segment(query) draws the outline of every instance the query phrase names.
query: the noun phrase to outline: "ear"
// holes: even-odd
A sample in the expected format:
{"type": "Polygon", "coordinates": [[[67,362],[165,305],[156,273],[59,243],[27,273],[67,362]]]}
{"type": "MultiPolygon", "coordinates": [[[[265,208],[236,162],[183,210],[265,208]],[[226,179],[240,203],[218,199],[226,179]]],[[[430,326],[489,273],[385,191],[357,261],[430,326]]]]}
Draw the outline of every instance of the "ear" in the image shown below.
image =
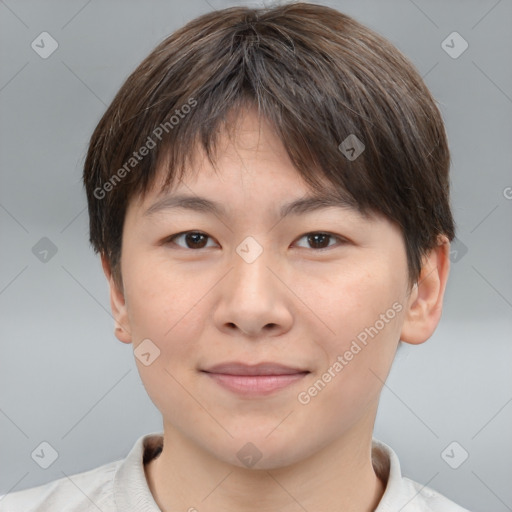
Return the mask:
{"type": "Polygon", "coordinates": [[[438,246],[431,250],[429,254],[424,258],[418,283],[414,285],[410,295],[400,338],[402,341],[412,344],[419,344],[428,340],[436,329],[442,314],[443,299],[450,268],[450,243],[447,237],[443,235],[439,239],[438,246]]]}
{"type": "Polygon", "coordinates": [[[131,332],[124,295],[113,279],[110,266],[104,254],[102,254],[101,259],[103,270],[109,284],[110,292],[110,300],[111,308],[115,323],[115,335],[122,343],[131,343],[132,341],[131,332]]]}

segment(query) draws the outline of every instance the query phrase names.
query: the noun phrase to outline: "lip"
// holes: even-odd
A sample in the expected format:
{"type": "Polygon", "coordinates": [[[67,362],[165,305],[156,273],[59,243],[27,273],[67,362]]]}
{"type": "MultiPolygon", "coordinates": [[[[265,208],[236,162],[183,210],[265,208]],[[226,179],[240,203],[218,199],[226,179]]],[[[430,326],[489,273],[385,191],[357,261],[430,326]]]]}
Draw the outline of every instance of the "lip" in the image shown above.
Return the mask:
{"type": "Polygon", "coordinates": [[[238,362],[228,362],[213,366],[205,370],[200,370],[219,385],[228,390],[235,393],[247,396],[268,395],[285,388],[301,380],[310,372],[304,369],[291,367],[275,363],[265,362],[254,365],[250,365],[238,362]]]}
{"type": "Polygon", "coordinates": [[[264,362],[252,365],[241,362],[226,362],[211,367],[203,371],[216,374],[224,374],[244,376],[249,376],[288,375],[307,372],[309,371],[306,369],[293,367],[271,362],[264,362]]]}

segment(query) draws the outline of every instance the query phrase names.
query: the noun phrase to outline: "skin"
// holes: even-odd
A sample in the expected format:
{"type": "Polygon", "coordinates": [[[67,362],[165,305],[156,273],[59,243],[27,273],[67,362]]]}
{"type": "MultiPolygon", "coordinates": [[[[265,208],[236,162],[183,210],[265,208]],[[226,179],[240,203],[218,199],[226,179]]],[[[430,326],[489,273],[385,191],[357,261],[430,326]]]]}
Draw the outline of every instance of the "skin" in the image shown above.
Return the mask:
{"type": "Polygon", "coordinates": [[[259,120],[254,109],[241,112],[235,141],[223,135],[216,173],[202,152],[198,150],[199,172],[189,176],[174,189],[163,194],[158,179],[146,198],[131,201],[126,214],[121,257],[123,291],[116,285],[105,257],[101,259],[109,285],[117,339],[136,348],[147,337],[160,349],[160,355],[148,367],[135,358],[141,379],[150,397],[163,416],[164,448],[160,456],[146,466],[146,478],[157,504],[163,511],[196,509],[200,512],[219,511],[371,511],[378,505],[386,484],[377,477],[371,462],[371,440],[380,394],[400,340],[415,345],[431,337],[440,319],[449,266],[449,240],[441,236],[439,246],[425,258],[418,286],[408,288],[406,250],[400,229],[382,216],[366,219],[353,210],[335,207],[277,220],[277,210],[284,203],[310,194],[269,123],[259,120]],[[271,361],[310,370],[300,381],[266,397],[242,397],[222,388],[199,369],[233,360],[251,363],[271,361]],[[307,405],[299,402],[297,395],[309,388],[346,352],[357,335],[376,322],[396,302],[403,307],[307,405]],[[228,209],[228,217],[177,209],[144,216],[144,212],[160,198],[180,192],[219,201],[228,209]],[[252,236],[264,250],[250,265],[235,250],[248,235],[252,236]],[[245,467],[236,454],[247,442],[252,442],[263,456],[253,467],[245,467]],[[169,236],[186,231],[200,231],[208,236],[195,243],[182,236],[170,243],[169,236]],[[336,235],[316,244],[305,235],[320,232],[336,235]]]}

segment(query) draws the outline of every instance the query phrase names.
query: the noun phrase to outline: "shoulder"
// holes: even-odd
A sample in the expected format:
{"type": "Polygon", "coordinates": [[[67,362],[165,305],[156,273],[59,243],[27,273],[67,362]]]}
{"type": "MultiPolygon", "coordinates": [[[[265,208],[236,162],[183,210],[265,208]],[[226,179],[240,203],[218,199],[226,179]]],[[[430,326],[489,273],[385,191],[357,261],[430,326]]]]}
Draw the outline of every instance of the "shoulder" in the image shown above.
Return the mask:
{"type": "Polygon", "coordinates": [[[9,493],[0,497],[0,512],[46,512],[53,511],[79,512],[99,511],[107,512],[114,510],[113,489],[114,475],[122,461],[114,461],[84,472],[67,476],[39,486],[20,491],[9,493]]]}
{"type": "Polygon", "coordinates": [[[139,437],[125,458],[114,461],[84,472],[68,475],[43,485],[16,492],[10,492],[0,497],[0,512],[99,512],[113,512],[138,509],[158,512],[160,510],[155,503],[146,481],[144,464],[159,453],[163,444],[163,433],[151,433],[139,437]]]}
{"type": "MultiPolygon", "coordinates": [[[[438,492],[432,489],[410,479],[403,477],[402,479],[404,488],[408,489],[410,495],[414,497],[410,503],[411,505],[411,511],[438,512],[470,512],[438,492]]],[[[408,512],[409,509],[406,507],[403,512],[408,512]]]]}
{"type": "Polygon", "coordinates": [[[398,510],[402,512],[470,512],[438,492],[424,485],[414,481],[402,475],[399,461],[395,452],[387,445],[373,438],[372,449],[372,462],[376,473],[386,484],[385,492],[375,512],[394,512],[398,510]]]}

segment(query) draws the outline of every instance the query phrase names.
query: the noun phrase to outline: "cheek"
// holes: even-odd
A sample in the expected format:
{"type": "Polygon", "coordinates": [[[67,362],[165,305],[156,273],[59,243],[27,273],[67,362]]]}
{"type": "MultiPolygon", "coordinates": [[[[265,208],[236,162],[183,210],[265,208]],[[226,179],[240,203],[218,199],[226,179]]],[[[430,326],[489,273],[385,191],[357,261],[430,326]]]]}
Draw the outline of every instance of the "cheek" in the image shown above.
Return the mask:
{"type": "Polygon", "coordinates": [[[136,356],[135,361],[143,384],[150,398],[158,409],[165,412],[166,417],[181,421],[179,414],[186,410],[189,415],[187,421],[192,423],[201,419],[202,410],[191,407],[190,398],[185,390],[191,388],[189,381],[194,375],[197,356],[200,352],[197,340],[201,339],[200,332],[204,327],[200,323],[205,321],[204,312],[198,304],[206,291],[190,282],[190,277],[185,278],[181,272],[164,272],[156,265],[141,265],[126,282],[127,305],[136,356]],[[137,345],[144,339],[150,339],[158,348],[158,355],[148,367],[137,356],[137,345]]]}
{"type": "MultiPolygon", "coordinates": [[[[380,319],[381,314],[385,314],[392,307],[395,302],[400,301],[400,280],[395,276],[384,262],[366,260],[349,266],[333,266],[330,270],[328,275],[314,275],[310,274],[299,276],[294,284],[299,296],[305,298],[304,302],[310,309],[319,326],[328,336],[332,340],[338,340],[343,349],[343,343],[354,338],[365,329],[374,325],[380,319]]],[[[396,310],[391,309],[387,317],[396,317],[396,310]]]]}
{"type": "MultiPolygon", "coordinates": [[[[194,334],[201,330],[201,322],[205,321],[206,315],[202,309],[201,302],[210,287],[206,281],[202,283],[188,274],[178,271],[171,272],[162,269],[158,263],[153,262],[139,265],[133,269],[126,281],[127,308],[135,344],[146,338],[152,339],[161,351],[161,362],[172,359],[175,363],[182,361],[184,354],[195,350],[195,341],[200,338],[194,334]]],[[[144,261],[143,257],[138,261],[144,261]]]]}
{"type": "Polygon", "coordinates": [[[393,360],[399,339],[404,308],[400,292],[401,282],[399,276],[393,274],[385,263],[375,261],[372,273],[362,268],[373,268],[369,262],[359,267],[353,267],[350,272],[341,269],[325,282],[323,287],[313,286],[307,291],[317,316],[325,327],[317,323],[325,334],[319,338],[325,357],[317,371],[329,382],[328,386],[333,394],[333,399],[343,396],[343,400],[360,399],[365,388],[369,396],[378,392],[388,372],[393,360]]]}

